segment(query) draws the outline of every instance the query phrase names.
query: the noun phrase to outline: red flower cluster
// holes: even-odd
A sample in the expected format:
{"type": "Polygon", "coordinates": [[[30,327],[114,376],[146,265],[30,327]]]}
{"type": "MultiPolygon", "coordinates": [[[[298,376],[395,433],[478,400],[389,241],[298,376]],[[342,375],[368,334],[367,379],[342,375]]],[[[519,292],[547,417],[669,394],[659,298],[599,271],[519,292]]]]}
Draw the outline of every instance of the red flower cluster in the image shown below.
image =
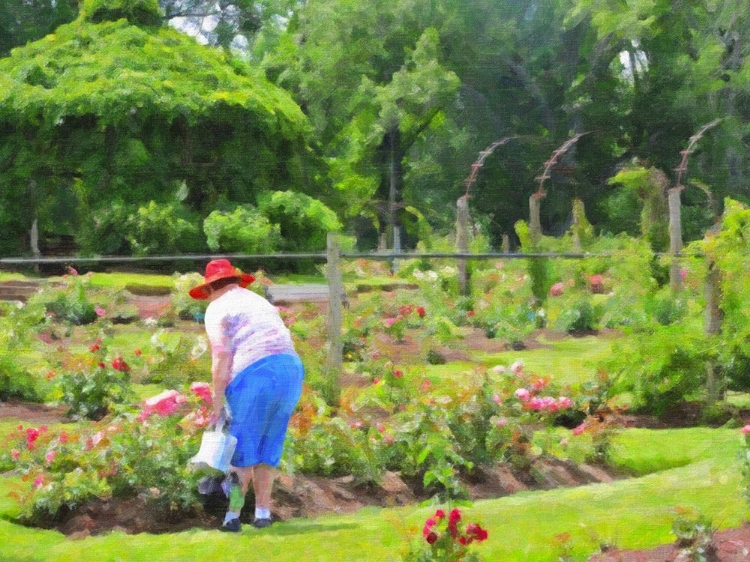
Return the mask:
{"type": "Polygon", "coordinates": [[[111,363],[111,367],[116,370],[122,372],[126,373],[131,370],[130,366],[127,364],[121,356],[115,358],[111,363]]]}
{"type": "MultiPolygon", "coordinates": [[[[28,450],[34,450],[34,444],[40,436],[43,433],[47,431],[47,426],[42,426],[39,428],[30,427],[25,430],[26,436],[26,442],[28,450]]],[[[23,426],[19,425],[18,428],[19,430],[23,430],[23,426]]]]}
{"type": "MultiPolygon", "coordinates": [[[[463,546],[467,546],[473,542],[482,542],[488,538],[488,532],[475,523],[469,523],[463,533],[459,528],[459,524],[461,520],[461,514],[458,509],[454,509],[447,515],[447,532],[451,539],[463,546]]],[[[442,521],[446,519],[446,514],[442,509],[438,509],[433,517],[427,519],[423,528],[423,536],[428,544],[433,545],[441,538],[441,535],[436,529],[442,521]]]]}
{"type": "Polygon", "coordinates": [[[404,317],[409,315],[414,312],[421,318],[424,318],[426,315],[426,309],[422,306],[416,306],[412,304],[404,305],[399,307],[399,316],[404,317]]]}

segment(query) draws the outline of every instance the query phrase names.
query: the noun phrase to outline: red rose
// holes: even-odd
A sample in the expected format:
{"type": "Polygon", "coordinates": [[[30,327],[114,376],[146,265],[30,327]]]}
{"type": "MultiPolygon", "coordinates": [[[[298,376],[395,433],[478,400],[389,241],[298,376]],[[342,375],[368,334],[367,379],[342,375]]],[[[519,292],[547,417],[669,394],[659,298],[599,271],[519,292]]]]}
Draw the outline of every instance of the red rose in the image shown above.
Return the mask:
{"type": "Polygon", "coordinates": [[[130,368],[121,356],[113,360],[111,364],[112,368],[118,371],[126,373],[130,371],[130,368]]]}
{"type": "Polygon", "coordinates": [[[485,540],[488,538],[488,534],[486,530],[482,529],[481,526],[475,523],[471,523],[467,525],[466,532],[469,537],[480,542],[485,540]]]}

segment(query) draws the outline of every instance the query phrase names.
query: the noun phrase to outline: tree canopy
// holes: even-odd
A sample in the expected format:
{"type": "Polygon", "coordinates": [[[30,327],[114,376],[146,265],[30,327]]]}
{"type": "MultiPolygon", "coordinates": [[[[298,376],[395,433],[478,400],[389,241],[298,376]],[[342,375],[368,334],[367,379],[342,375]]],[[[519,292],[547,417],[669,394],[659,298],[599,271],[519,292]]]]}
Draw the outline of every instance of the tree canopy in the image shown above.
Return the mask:
{"type": "MultiPolygon", "coordinates": [[[[667,187],[674,184],[681,153],[704,123],[722,121],[702,138],[683,177],[683,230],[690,239],[703,235],[725,197],[750,201],[747,181],[750,110],[749,20],[742,0],[703,2],[564,0],[519,2],[515,0],[410,0],[359,2],[348,0],[241,0],[222,2],[158,0],[86,0],[77,19],[0,60],[0,184],[6,204],[0,218],[21,239],[33,216],[6,210],[29,199],[42,227],[49,230],[55,209],[90,208],[93,200],[113,199],[128,205],[178,202],[202,218],[212,211],[228,212],[240,205],[255,205],[258,193],[298,190],[327,204],[364,247],[372,247],[389,226],[403,226],[411,246],[422,236],[425,219],[437,230],[449,231],[455,220],[455,203],[481,150],[502,139],[514,139],[497,147],[474,178],[469,201],[474,222],[486,229],[494,245],[529,213],[529,196],[538,189],[537,179],[554,150],[570,138],[586,133],[550,170],[541,211],[542,229],[551,234],[563,233],[573,219],[573,199],[580,201],[591,224],[600,232],[638,231],[646,199],[634,195],[649,187],[637,179],[659,177],[667,187]],[[200,35],[210,46],[199,45],[186,35],[200,35]],[[164,22],[180,23],[182,31],[165,27],[164,22]]],[[[27,32],[11,25],[17,45],[65,20],[64,1],[7,0],[5,9],[17,22],[30,4],[50,8],[31,20],[27,32]]]]}

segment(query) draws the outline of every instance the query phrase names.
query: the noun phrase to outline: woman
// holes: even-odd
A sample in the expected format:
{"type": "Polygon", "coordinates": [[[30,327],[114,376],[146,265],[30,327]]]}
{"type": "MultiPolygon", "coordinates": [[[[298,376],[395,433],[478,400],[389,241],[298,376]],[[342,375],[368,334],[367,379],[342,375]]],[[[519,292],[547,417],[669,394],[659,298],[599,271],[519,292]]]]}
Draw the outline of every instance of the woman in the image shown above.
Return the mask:
{"type": "Polygon", "coordinates": [[[212,352],[212,379],[213,421],[218,420],[223,410],[225,400],[231,414],[230,433],[238,439],[230,470],[230,503],[221,531],[239,532],[241,528],[239,517],[251,480],[255,495],[255,515],[252,525],[259,529],[271,525],[271,495],[276,468],[280,461],[289,420],[301,395],[304,368],[296,352],[289,332],[275,307],[264,298],[245,288],[255,280],[252,275],[239,271],[227,259],[218,259],[207,263],[204,283],[188,291],[192,298],[210,300],[205,315],[205,326],[212,352]]]}

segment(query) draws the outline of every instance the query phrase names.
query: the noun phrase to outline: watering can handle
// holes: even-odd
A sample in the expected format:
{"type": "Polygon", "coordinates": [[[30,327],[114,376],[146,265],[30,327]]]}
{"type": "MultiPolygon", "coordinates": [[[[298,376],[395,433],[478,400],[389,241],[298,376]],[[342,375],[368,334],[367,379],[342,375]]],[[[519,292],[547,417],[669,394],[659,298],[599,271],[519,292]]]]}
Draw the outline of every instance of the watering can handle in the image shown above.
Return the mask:
{"type": "Polygon", "coordinates": [[[231,420],[231,417],[226,407],[226,405],[222,410],[217,420],[214,428],[216,432],[221,432],[223,429],[227,421],[231,420]]]}

